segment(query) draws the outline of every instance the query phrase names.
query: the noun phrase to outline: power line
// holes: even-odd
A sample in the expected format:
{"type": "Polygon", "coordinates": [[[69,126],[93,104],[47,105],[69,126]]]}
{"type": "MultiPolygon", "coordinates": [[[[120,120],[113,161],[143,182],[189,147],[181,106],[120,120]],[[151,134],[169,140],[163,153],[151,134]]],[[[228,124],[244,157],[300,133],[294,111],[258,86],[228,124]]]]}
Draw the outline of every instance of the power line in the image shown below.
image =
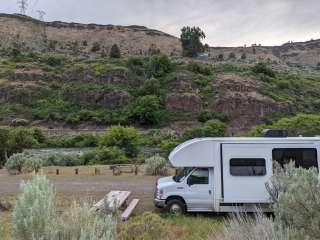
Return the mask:
{"type": "Polygon", "coordinates": [[[17,3],[21,14],[25,15],[27,10],[28,4],[27,0],[18,0],[17,3]]]}
{"type": "Polygon", "coordinates": [[[46,12],[42,10],[37,10],[37,12],[39,16],[39,20],[44,21],[44,17],[46,14],[46,12]]]}

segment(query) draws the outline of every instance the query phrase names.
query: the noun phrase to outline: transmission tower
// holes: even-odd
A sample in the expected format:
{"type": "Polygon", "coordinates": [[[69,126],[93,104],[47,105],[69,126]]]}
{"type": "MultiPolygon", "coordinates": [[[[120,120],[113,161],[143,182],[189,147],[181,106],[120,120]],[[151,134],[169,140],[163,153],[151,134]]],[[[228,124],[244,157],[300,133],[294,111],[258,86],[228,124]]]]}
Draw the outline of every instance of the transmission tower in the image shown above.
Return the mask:
{"type": "Polygon", "coordinates": [[[27,11],[28,4],[27,0],[18,0],[18,1],[17,3],[21,14],[25,15],[26,13],[26,9],[27,11]]]}
{"type": "Polygon", "coordinates": [[[37,10],[37,12],[39,15],[39,19],[40,21],[44,21],[44,16],[46,15],[45,11],[41,10],[37,10]]]}

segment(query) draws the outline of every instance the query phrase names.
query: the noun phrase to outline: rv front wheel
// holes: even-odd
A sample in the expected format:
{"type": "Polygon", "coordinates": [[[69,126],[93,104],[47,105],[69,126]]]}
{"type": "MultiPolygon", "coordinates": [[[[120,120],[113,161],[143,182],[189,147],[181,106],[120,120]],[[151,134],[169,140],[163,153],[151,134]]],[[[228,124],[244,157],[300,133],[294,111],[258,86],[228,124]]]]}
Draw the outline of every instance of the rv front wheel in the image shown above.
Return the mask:
{"type": "Polygon", "coordinates": [[[171,199],[173,200],[169,200],[167,204],[167,209],[169,213],[174,214],[184,214],[185,212],[185,205],[181,200],[177,199],[171,199]]]}

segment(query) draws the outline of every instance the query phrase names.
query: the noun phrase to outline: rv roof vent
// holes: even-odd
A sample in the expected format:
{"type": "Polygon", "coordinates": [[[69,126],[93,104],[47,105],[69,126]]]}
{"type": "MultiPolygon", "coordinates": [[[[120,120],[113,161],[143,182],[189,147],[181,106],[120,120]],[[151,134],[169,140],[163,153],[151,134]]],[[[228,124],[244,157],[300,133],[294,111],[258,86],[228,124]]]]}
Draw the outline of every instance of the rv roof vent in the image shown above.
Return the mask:
{"type": "Polygon", "coordinates": [[[273,138],[280,137],[278,138],[283,137],[288,137],[288,132],[287,130],[279,129],[266,129],[262,131],[262,137],[272,137],[270,138],[275,137],[273,138]]]}

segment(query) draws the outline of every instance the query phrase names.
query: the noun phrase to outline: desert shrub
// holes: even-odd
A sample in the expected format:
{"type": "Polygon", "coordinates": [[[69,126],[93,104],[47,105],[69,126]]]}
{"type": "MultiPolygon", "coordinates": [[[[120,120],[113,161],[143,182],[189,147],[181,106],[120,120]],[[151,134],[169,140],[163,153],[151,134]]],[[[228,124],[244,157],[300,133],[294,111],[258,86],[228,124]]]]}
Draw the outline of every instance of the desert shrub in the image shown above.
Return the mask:
{"type": "Polygon", "coordinates": [[[146,80],[140,88],[139,90],[139,94],[140,96],[151,95],[160,95],[161,89],[161,85],[159,80],[153,77],[150,77],[152,78],[146,80]]]}
{"type": "Polygon", "coordinates": [[[7,161],[5,165],[6,169],[10,172],[8,173],[22,173],[22,171],[25,165],[26,160],[30,157],[30,156],[24,153],[19,153],[12,155],[7,161]]]}
{"type": "Polygon", "coordinates": [[[119,230],[118,239],[121,240],[142,240],[149,239],[158,240],[165,239],[168,235],[168,226],[166,222],[158,215],[150,212],[146,212],[139,216],[134,218],[130,220],[124,224],[122,224],[119,230]]]}
{"type": "Polygon", "coordinates": [[[145,165],[146,163],[144,171],[145,175],[158,176],[164,176],[168,174],[168,163],[166,159],[157,155],[154,156],[146,160],[145,165]]]}
{"type": "Polygon", "coordinates": [[[83,161],[82,154],[80,153],[59,153],[52,155],[43,158],[45,158],[45,159],[43,164],[47,166],[78,166],[83,165],[83,161]]]}
{"type": "Polygon", "coordinates": [[[107,147],[117,147],[123,150],[128,157],[134,157],[138,155],[140,146],[140,138],[136,129],[132,127],[114,126],[113,126],[102,136],[100,140],[99,145],[100,148],[107,147]]]}
{"type": "Polygon", "coordinates": [[[236,59],[236,56],[234,52],[231,52],[229,55],[229,59],[236,59]]]}
{"type": "Polygon", "coordinates": [[[82,157],[84,160],[87,159],[89,160],[89,164],[95,165],[99,164],[100,165],[121,164],[124,164],[129,162],[129,160],[126,156],[125,152],[121,149],[117,147],[103,147],[91,152],[85,153],[83,157],[82,157]],[[89,157],[93,157],[92,159],[88,159],[89,157]]]}
{"type": "Polygon", "coordinates": [[[54,220],[56,216],[55,209],[54,200],[55,196],[54,189],[45,176],[40,175],[36,175],[31,181],[27,182],[23,182],[21,186],[23,193],[18,199],[14,208],[12,222],[13,238],[19,240],[49,239],[49,235],[54,220]]]}
{"type": "Polygon", "coordinates": [[[210,137],[220,137],[225,136],[226,130],[226,124],[219,120],[210,120],[203,124],[203,126],[190,129],[188,129],[183,133],[182,138],[184,140],[193,139],[191,138],[210,137]]]}
{"type": "Polygon", "coordinates": [[[320,235],[320,228],[319,230],[320,218],[319,212],[320,206],[320,185],[318,177],[318,172],[315,168],[311,169],[295,168],[293,162],[283,169],[279,166],[276,167],[271,181],[272,191],[270,192],[277,194],[271,194],[276,202],[273,207],[275,216],[275,226],[277,231],[279,228],[292,229],[299,233],[299,239],[317,239],[320,235]]]}
{"type": "Polygon", "coordinates": [[[161,104],[159,97],[158,97],[154,95],[146,95],[148,96],[139,97],[132,111],[131,116],[130,118],[134,121],[135,121],[143,125],[155,125],[160,123],[162,119],[162,113],[163,107],[161,104]]]}
{"type": "Polygon", "coordinates": [[[265,63],[261,62],[256,64],[255,64],[252,69],[252,71],[256,74],[262,74],[264,75],[272,78],[275,77],[275,72],[265,63]]]}
{"type": "Polygon", "coordinates": [[[76,239],[105,240],[109,240],[116,239],[116,219],[112,215],[98,212],[89,204],[85,202],[81,204],[74,202],[72,206],[59,218],[55,222],[51,230],[50,239],[54,240],[55,239],[73,240],[76,239]]]}
{"type": "Polygon", "coordinates": [[[243,60],[245,60],[247,57],[246,53],[242,53],[241,58],[243,60]]]}
{"type": "Polygon", "coordinates": [[[210,66],[211,65],[204,64],[198,63],[200,62],[191,61],[188,65],[188,69],[194,73],[197,74],[210,75],[212,74],[212,70],[210,66]]]}
{"type": "Polygon", "coordinates": [[[224,55],[223,54],[219,54],[217,57],[218,62],[219,61],[223,61],[224,59],[224,55]]]}
{"type": "Polygon", "coordinates": [[[113,44],[115,45],[112,45],[110,52],[110,58],[120,58],[121,56],[120,50],[117,44],[113,44]]]}
{"type": "Polygon", "coordinates": [[[172,66],[171,61],[166,55],[162,54],[157,54],[150,57],[148,69],[149,69],[149,75],[152,76],[157,77],[161,77],[168,73],[172,70],[172,66]]]}
{"type": "Polygon", "coordinates": [[[91,52],[96,52],[100,51],[101,47],[100,43],[98,42],[94,42],[91,49],[91,52]]]}
{"type": "Polygon", "coordinates": [[[35,171],[37,173],[42,166],[43,166],[44,162],[44,161],[41,157],[37,156],[31,156],[27,158],[24,164],[24,169],[29,172],[35,171]]]}

